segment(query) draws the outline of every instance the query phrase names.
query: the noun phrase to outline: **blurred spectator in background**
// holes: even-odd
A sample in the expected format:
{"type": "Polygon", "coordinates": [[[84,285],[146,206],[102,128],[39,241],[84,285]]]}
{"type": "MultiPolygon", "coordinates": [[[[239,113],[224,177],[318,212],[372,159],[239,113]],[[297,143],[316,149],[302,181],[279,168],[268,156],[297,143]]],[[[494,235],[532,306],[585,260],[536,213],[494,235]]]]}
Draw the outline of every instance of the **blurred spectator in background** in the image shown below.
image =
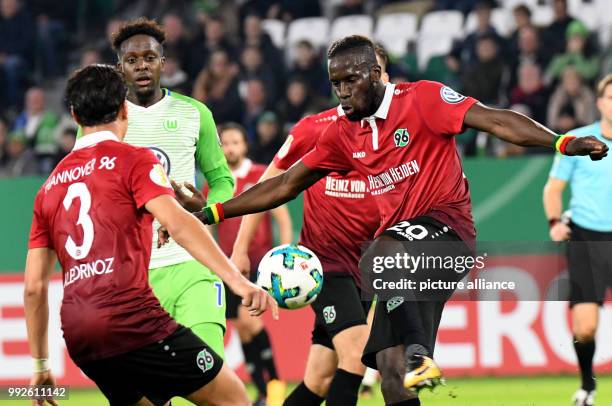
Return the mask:
{"type": "Polygon", "coordinates": [[[77,9],[72,2],[65,0],[32,0],[28,3],[35,16],[37,24],[36,51],[38,60],[40,67],[40,73],[43,78],[54,78],[64,73],[66,62],[66,51],[70,34],[75,32],[76,28],[75,24],[76,22],[77,9]],[[71,25],[69,28],[67,24],[71,25]]]}
{"type": "Polygon", "coordinates": [[[181,60],[178,56],[171,51],[165,52],[165,62],[164,69],[161,75],[160,82],[161,86],[172,90],[182,94],[189,94],[190,86],[189,78],[185,71],[182,69],[181,60]]]}
{"type": "Polygon", "coordinates": [[[263,82],[270,103],[275,103],[277,99],[277,82],[276,84],[274,73],[270,67],[270,64],[264,64],[263,56],[259,48],[255,46],[247,46],[242,50],[241,57],[240,87],[246,86],[247,82],[252,79],[257,79],[263,82]]]}
{"type": "Polygon", "coordinates": [[[272,1],[273,5],[268,9],[267,18],[277,18],[287,22],[300,18],[322,16],[322,12],[320,2],[315,0],[278,0],[276,1],[272,1]]]}
{"type": "Polygon", "coordinates": [[[102,57],[99,51],[95,49],[85,49],[81,55],[79,65],[79,69],[87,66],[93,64],[103,63],[102,57]]]}
{"type": "Polygon", "coordinates": [[[262,114],[268,107],[266,90],[263,81],[256,79],[251,79],[245,84],[243,97],[244,103],[244,115],[241,121],[247,130],[247,133],[250,141],[253,141],[256,135],[256,127],[259,119],[262,114]]]}
{"type": "Polygon", "coordinates": [[[287,131],[292,127],[305,115],[306,111],[314,108],[311,105],[311,99],[308,86],[306,82],[300,78],[293,78],[289,80],[284,98],[279,104],[277,111],[278,111],[284,124],[283,131],[287,131]]]}
{"type": "Polygon", "coordinates": [[[58,141],[58,148],[56,153],[54,157],[54,161],[53,168],[67,155],[71,152],[74,146],[76,140],[77,130],[76,128],[65,128],[60,135],[58,141]]]}
{"type": "Polygon", "coordinates": [[[486,104],[494,106],[501,106],[504,102],[503,98],[508,84],[509,76],[508,69],[500,56],[496,41],[494,36],[487,35],[480,37],[476,45],[477,57],[476,63],[466,69],[462,79],[463,81],[463,90],[466,95],[471,96],[486,104]]]}
{"type": "Polygon", "coordinates": [[[595,108],[595,97],[590,87],[584,84],[580,75],[577,70],[571,67],[567,67],[564,71],[562,77],[562,81],[552,95],[550,101],[548,108],[548,117],[547,126],[560,134],[564,134],[572,129],[592,123],[596,119],[595,108]]]}
{"type": "Polygon", "coordinates": [[[178,62],[188,61],[191,53],[189,44],[184,27],[184,22],[178,14],[166,14],[162,20],[162,24],[166,34],[166,40],[164,44],[164,52],[166,55],[171,54],[178,62]]]}
{"type": "Polygon", "coordinates": [[[209,63],[198,75],[193,86],[192,97],[206,104],[211,111],[217,123],[222,123],[230,121],[241,122],[242,116],[242,105],[238,89],[238,81],[239,67],[230,61],[226,51],[221,49],[212,52],[209,63]]]}
{"type": "Polygon", "coordinates": [[[187,67],[187,72],[192,78],[207,64],[209,59],[214,51],[220,49],[224,50],[228,57],[229,61],[236,61],[237,55],[236,48],[229,39],[226,32],[224,18],[219,15],[212,15],[207,18],[205,25],[195,38],[189,49],[192,56],[187,67]]]}
{"type": "Polygon", "coordinates": [[[523,28],[528,27],[532,27],[531,16],[532,14],[530,9],[525,4],[521,4],[514,7],[513,12],[515,27],[509,38],[509,47],[511,52],[515,53],[518,47],[520,32],[523,28]]]}
{"type": "Polygon", "coordinates": [[[35,44],[35,22],[19,0],[0,0],[0,67],[3,75],[2,79],[4,90],[2,104],[6,107],[16,107],[22,102],[24,86],[24,80],[33,63],[35,44]]]}
{"type": "Polygon", "coordinates": [[[99,40],[96,47],[98,50],[104,63],[114,65],[117,63],[118,59],[116,52],[112,48],[111,44],[113,40],[111,40],[113,33],[117,32],[119,29],[125,22],[123,19],[117,18],[112,18],[107,22],[105,30],[105,38],[99,40]]]}
{"type": "Polygon", "coordinates": [[[284,140],[281,134],[281,128],[276,114],[270,111],[266,111],[261,115],[257,121],[256,130],[256,136],[252,143],[252,148],[250,148],[250,158],[256,162],[267,165],[273,160],[274,156],[283,144],[284,140]]]}
{"type": "Polygon", "coordinates": [[[266,64],[273,72],[276,83],[277,89],[283,88],[285,81],[285,66],[283,62],[283,54],[273,43],[269,35],[263,30],[261,18],[257,15],[251,14],[245,18],[243,26],[243,46],[247,47],[252,46],[257,47],[261,52],[263,56],[263,60],[267,62],[266,64]]]}
{"type": "Polygon", "coordinates": [[[118,13],[119,13],[127,20],[144,16],[148,18],[155,19],[170,13],[178,15],[185,19],[193,10],[193,1],[189,0],[115,0],[115,7],[118,13]]]}
{"type": "Polygon", "coordinates": [[[537,65],[542,73],[546,69],[550,60],[548,54],[541,46],[538,30],[534,27],[529,25],[520,29],[518,36],[518,46],[515,53],[512,55],[511,66],[511,77],[510,81],[511,87],[515,86],[517,82],[518,70],[520,66],[527,63],[537,65]]]}
{"type": "Polygon", "coordinates": [[[17,135],[9,136],[7,147],[7,159],[4,166],[0,168],[0,177],[11,177],[36,175],[38,172],[38,164],[35,156],[31,149],[27,148],[27,141],[24,137],[17,135]]]}
{"type": "Polygon", "coordinates": [[[549,92],[544,84],[540,67],[536,64],[526,61],[517,69],[518,73],[518,84],[512,89],[510,97],[510,105],[521,105],[526,106],[529,110],[529,117],[541,123],[546,122],[547,109],[549,97],[549,92]]]}
{"type": "Polygon", "coordinates": [[[25,98],[25,108],[16,118],[12,132],[12,135],[26,140],[28,146],[32,148],[39,162],[40,173],[50,173],[53,166],[53,157],[57,148],[54,132],[59,120],[56,114],[46,109],[45,94],[43,89],[38,87],[33,87],[27,90],[25,98]]]}
{"type": "Polygon", "coordinates": [[[8,159],[7,153],[8,135],[8,128],[6,123],[4,120],[0,120],[0,173],[5,165],[8,159]]]}
{"type": "Polygon", "coordinates": [[[461,69],[466,69],[472,66],[478,62],[477,49],[477,44],[481,38],[486,37],[494,41],[496,45],[497,51],[502,57],[506,52],[506,40],[498,34],[496,30],[491,23],[491,4],[486,1],[481,1],[476,6],[475,11],[477,19],[477,25],[476,30],[468,35],[463,41],[456,44],[451,52],[451,56],[459,61],[461,69]]]}
{"type": "Polygon", "coordinates": [[[334,14],[335,18],[342,16],[358,14],[365,14],[364,4],[364,0],[343,0],[335,7],[334,14]]]}
{"type": "Polygon", "coordinates": [[[435,8],[439,10],[456,10],[460,11],[466,15],[474,9],[483,0],[435,0],[435,8]]]}
{"type": "Polygon", "coordinates": [[[300,77],[304,79],[315,94],[324,97],[329,97],[330,93],[330,87],[327,74],[312,43],[306,40],[300,40],[295,46],[295,59],[291,68],[288,73],[288,77],[300,77]]]}
{"type": "Polygon", "coordinates": [[[589,34],[587,27],[582,22],[575,20],[570,23],[567,27],[566,35],[567,41],[567,48],[565,53],[557,55],[552,61],[546,72],[546,77],[548,81],[558,80],[566,68],[570,66],[574,68],[585,81],[591,81],[595,79],[599,71],[599,60],[597,54],[590,54],[587,50],[587,41],[589,34]]]}
{"type": "Polygon", "coordinates": [[[563,53],[566,48],[566,34],[568,26],[574,19],[568,13],[567,0],[553,0],[554,17],[554,21],[544,30],[543,35],[544,41],[545,39],[546,49],[553,55],[563,53]]]}

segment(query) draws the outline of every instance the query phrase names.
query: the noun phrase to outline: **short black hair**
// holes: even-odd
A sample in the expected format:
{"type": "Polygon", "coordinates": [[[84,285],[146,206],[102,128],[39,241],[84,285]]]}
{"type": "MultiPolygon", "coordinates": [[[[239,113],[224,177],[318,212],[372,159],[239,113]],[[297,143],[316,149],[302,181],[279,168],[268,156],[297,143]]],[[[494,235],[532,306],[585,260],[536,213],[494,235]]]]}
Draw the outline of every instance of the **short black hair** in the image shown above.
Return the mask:
{"type": "Polygon", "coordinates": [[[127,87],[122,74],[111,65],[88,65],[74,72],[69,78],[66,89],[66,100],[80,125],[88,127],[110,123],[116,120],[118,113],[125,100],[127,92],[127,87]]]}
{"type": "Polygon", "coordinates": [[[342,54],[354,53],[359,55],[363,58],[364,62],[375,64],[377,64],[375,49],[373,42],[369,38],[358,35],[351,35],[335,41],[331,45],[328,51],[328,57],[329,59],[342,54]]]}
{"type": "Polygon", "coordinates": [[[111,37],[112,47],[115,52],[119,53],[122,45],[126,40],[136,35],[147,35],[153,37],[161,46],[165,41],[166,35],[163,27],[153,20],[148,19],[144,17],[139,17],[139,18],[126,22],[119,28],[117,32],[113,33],[111,37]]]}
{"type": "Polygon", "coordinates": [[[217,127],[217,132],[221,140],[221,134],[226,131],[229,130],[234,130],[238,131],[241,135],[243,139],[243,140],[248,146],[248,137],[246,129],[241,125],[237,123],[233,122],[228,122],[221,124],[217,127]]]}

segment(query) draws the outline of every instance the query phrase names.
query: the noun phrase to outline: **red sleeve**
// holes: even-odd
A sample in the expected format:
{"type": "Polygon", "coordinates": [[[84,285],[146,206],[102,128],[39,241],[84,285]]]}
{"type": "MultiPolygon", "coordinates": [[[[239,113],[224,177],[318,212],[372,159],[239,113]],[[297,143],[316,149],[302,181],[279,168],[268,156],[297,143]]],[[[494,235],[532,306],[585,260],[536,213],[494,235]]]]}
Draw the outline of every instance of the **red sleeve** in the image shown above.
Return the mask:
{"type": "Polygon", "coordinates": [[[32,223],[29,238],[28,247],[29,249],[38,248],[52,248],[52,242],[48,222],[43,213],[42,206],[42,188],[36,196],[34,204],[34,210],[32,223]]]}
{"type": "Polygon", "coordinates": [[[323,126],[316,126],[311,118],[308,117],[301,120],[291,129],[285,142],[275,156],[273,161],[276,167],[280,169],[286,170],[315,147],[316,141],[321,134],[317,133],[322,131],[326,128],[323,126]]]}
{"type": "Polygon", "coordinates": [[[315,170],[320,169],[344,174],[353,170],[352,162],[346,156],[346,149],[343,144],[341,138],[341,126],[337,121],[331,123],[317,141],[315,148],[311,150],[308,154],[303,157],[301,161],[310,169],[315,170]]]}
{"type": "Polygon", "coordinates": [[[152,152],[145,148],[139,148],[137,152],[132,154],[131,159],[132,164],[129,171],[128,180],[128,186],[133,196],[138,208],[142,207],[149,201],[156,197],[166,194],[174,197],[174,193],[169,180],[162,166],[152,152]]]}
{"type": "Polygon", "coordinates": [[[465,114],[474,104],[478,102],[476,99],[459,94],[449,87],[437,82],[429,81],[422,81],[418,83],[416,90],[417,94],[417,106],[419,107],[420,113],[425,123],[432,132],[449,135],[455,135],[461,133],[464,129],[463,125],[465,114]]]}

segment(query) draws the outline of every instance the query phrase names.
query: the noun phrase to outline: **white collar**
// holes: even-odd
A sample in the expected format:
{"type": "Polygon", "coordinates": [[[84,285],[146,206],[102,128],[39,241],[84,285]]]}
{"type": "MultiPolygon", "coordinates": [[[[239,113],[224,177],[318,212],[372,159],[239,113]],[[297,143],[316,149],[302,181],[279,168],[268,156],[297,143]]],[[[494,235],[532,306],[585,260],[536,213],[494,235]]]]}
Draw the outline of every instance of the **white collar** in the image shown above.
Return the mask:
{"type": "Polygon", "coordinates": [[[83,135],[77,139],[74,145],[73,150],[77,150],[91,146],[101,142],[111,140],[115,141],[119,141],[119,139],[113,132],[109,131],[101,131],[83,135]]]}
{"type": "Polygon", "coordinates": [[[245,178],[248,174],[251,169],[253,164],[251,160],[247,158],[245,159],[244,159],[240,166],[234,170],[232,170],[232,175],[236,178],[245,178]]]}
{"type": "Polygon", "coordinates": [[[342,109],[341,105],[338,105],[337,110],[338,117],[344,116],[345,114],[343,109],[342,109]]]}
{"type": "Polygon", "coordinates": [[[389,111],[391,102],[393,97],[395,88],[395,84],[391,83],[387,83],[385,86],[385,92],[381,103],[377,110],[372,116],[363,118],[361,121],[361,125],[363,128],[364,122],[371,120],[374,118],[386,119],[389,111]]]}

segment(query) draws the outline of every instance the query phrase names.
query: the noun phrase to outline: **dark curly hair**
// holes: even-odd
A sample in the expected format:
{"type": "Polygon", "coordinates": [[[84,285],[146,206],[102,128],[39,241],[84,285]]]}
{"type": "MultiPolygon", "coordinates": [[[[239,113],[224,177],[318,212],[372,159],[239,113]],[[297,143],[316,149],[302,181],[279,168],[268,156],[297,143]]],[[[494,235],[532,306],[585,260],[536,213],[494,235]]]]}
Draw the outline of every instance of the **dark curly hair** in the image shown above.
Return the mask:
{"type": "Polygon", "coordinates": [[[122,75],[115,67],[108,65],[90,65],[74,72],[69,78],[66,89],[66,101],[71,108],[79,124],[88,127],[110,123],[116,120],[119,111],[124,103],[127,91],[127,87],[122,75]]]}
{"type": "Polygon", "coordinates": [[[144,17],[141,17],[127,22],[120,27],[118,31],[112,34],[111,39],[113,49],[118,53],[120,52],[121,46],[126,40],[136,35],[147,35],[153,37],[162,46],[166,37],[164,29],[156,21],[148,19],[144,17]]]}

